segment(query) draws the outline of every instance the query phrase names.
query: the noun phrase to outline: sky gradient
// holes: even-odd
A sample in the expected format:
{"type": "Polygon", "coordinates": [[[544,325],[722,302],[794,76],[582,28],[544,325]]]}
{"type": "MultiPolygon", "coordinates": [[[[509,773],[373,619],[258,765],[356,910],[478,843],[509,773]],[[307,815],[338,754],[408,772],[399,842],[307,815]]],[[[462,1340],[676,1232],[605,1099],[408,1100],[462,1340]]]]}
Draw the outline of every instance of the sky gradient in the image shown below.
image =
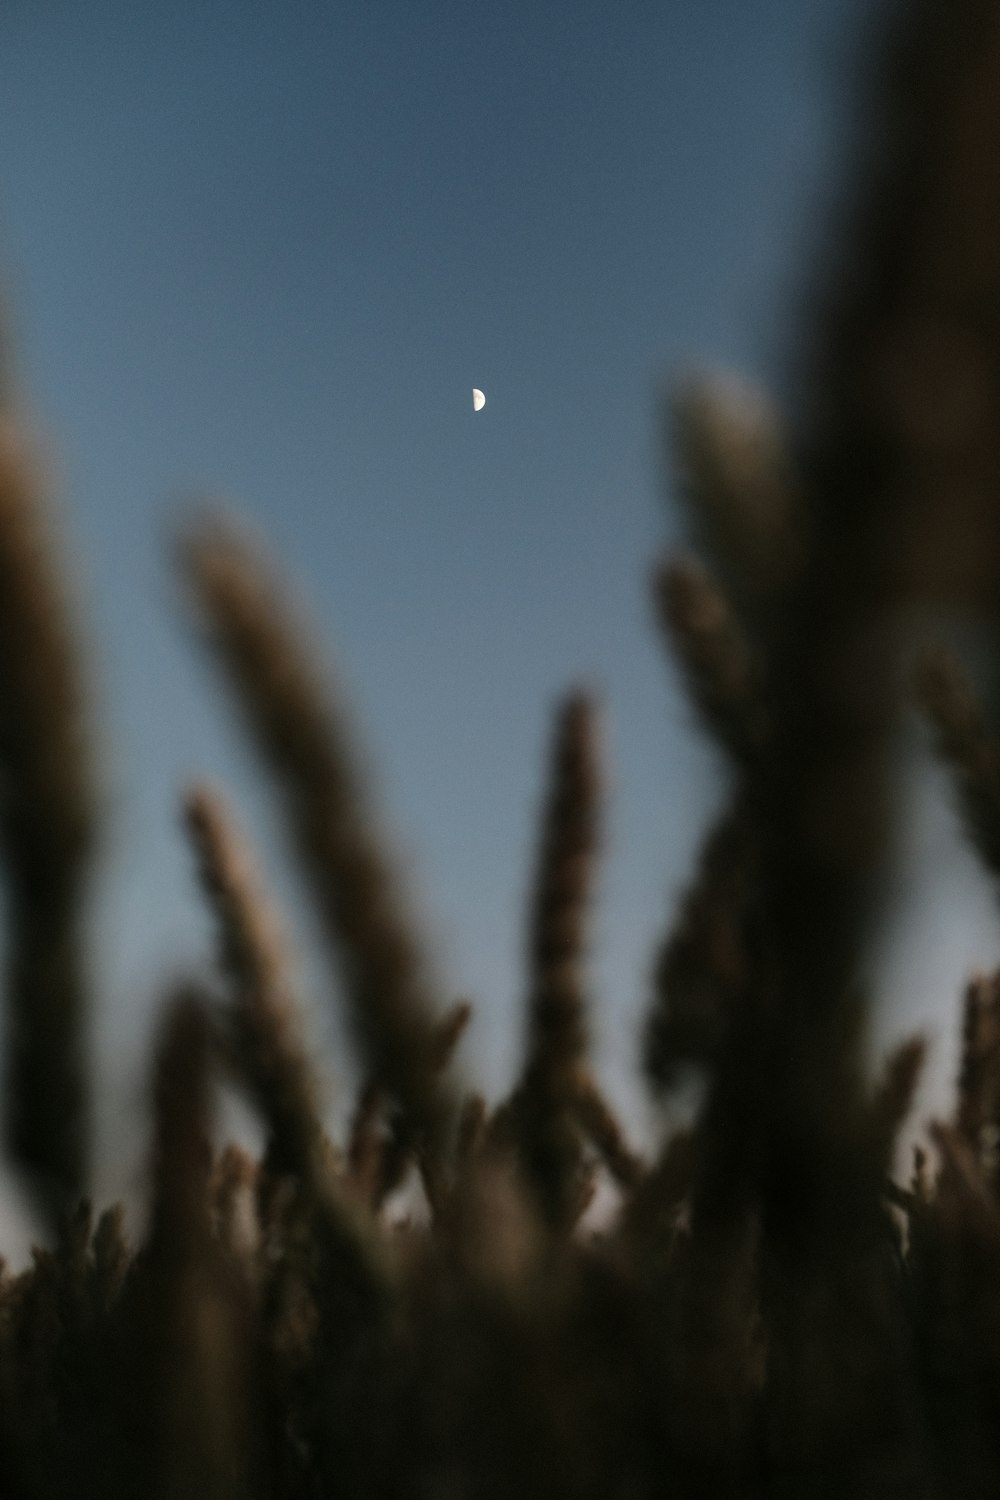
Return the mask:
{"type": "MultiPolygon", "coordinates": [[[[331,981],[311,951],[312,932],[266,789],[218,681],[193,645],[169,562],[172,528],[192,498],[220,496],[259,526],[307,603],[356,718],[435,949],[446,997],[469,993],[478,1008],[461,1063],[493,1094],[509,1079],[520,1043],[523,921],[553,708],[567,687],[592,682],[605,701],[610,783],[594,960],[595,1030],[603,1077],[637,1129],[643,1124],[635,1055],[652,948],[686,879],[719,789],[717,761],[698,733],[653,626],[647,579],[656,556],[684,537],[684,522],[659,447],[664,379],[690,367],[734,367],[783,391],[847,148],[862,0],[545,5],[510,0],[478,8],[445,0],[264,0],[154,6],[12,2],[0,21],[0,273],[10,306],[15,375],[47,447],[91,656],[109,823],[95,900],[99,1008],[93,1044],[104,1060],[100,1153],[117,1161],[120,1104],[141,1091],[151,1013],[162,978],[209,954],[212,936],[176,820],[180,789],[194,773],[219,780],[258,850],[271,888],[306,956],[301,972],[316,1049],[332,1044],[342,1104],[347,1071],[331,981]],[[472,386],[485,390],[487,408],[473,415],[472,386]]],[[[927,1023],[938,1041],[937,1079],[946,1077],[956,1013],[941,1012],[964,971],[999,954],[988,899],[933,774],[921,772],[899,874],[903,912],[887,942],[887,1030],[927,1023]]]]}

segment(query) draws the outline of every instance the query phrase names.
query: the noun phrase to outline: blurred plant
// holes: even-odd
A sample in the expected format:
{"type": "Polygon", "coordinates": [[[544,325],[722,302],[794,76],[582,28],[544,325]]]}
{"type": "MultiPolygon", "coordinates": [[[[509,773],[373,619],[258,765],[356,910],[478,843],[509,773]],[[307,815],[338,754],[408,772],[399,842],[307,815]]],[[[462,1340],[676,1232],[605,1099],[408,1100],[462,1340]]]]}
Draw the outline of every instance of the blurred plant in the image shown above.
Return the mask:
{"type": "MultiPolygon", "coordinates": [[[[674,556],[656,568],[653,594],[699,719],[729,761],[730,794],[654,963],[642,1061],[653,1098],[665,1101],[692,1072],[703,1082],[697,1116],[645,1161],[629,1144],[589,1065],[586,951],[601,796],[598,704],[577,690],[558,709],[529,922],[526,1056],[511,1095],[494,1106],[464,1090],[451,1061],[473,1007],[441,994],[373,807],[354,733],[263,546],[232,521],[210,516],[187,533],[178,555],[202,641],[226,673],[280,801],[348,1006],[363,1074],[348,1140],[329,1139],[300,1025],[281,932],[244,837],[219,790],[192,785],[182,813],[218,934],[218,993],[188,983],[167,998],[154,1068],[150,1219],[138,1246],[126,1243],[120,1207],[93,1221],[88,1201],[86,1021],[82,912],[97,816],[82,674],[36,475],[6,386],[0,422],[0,855],[7,896],[5,1140],[48,1230],[28,1269],[0,1280],[0,1490],[13,1496],[451,1497],[985,1497],[1000,1494],[1000,974],[969,977],[955,1118],[934,1124],[906,1185],[891,1175],[925,1052],[921,1038],[904,1041],[870,1082],[859,976],[891,847],[894,731],[905,694],[899,606],[945,600],[999,618],[1000,510],[1000,9],[985,0],[911,0],[888,28],[842,263],[827,270],[792,412],[782,421],[766,397],[721,379],[691,381],[674,400],[672,442],[703,560],[674,556]],[[211,1101],[224,1072],[246,1092],[266,1131],[260,1160],[215,1138],[211,1101]],[[386,1201],[415,1168],[427,1218],[393,1222],[386,1201]],[[599,1231],[583,1217],[602,1173],[615,1183],[619,1209],[599,1231]]],[[[1000,873],[1000,743],[957,662],[937,652],[920,663],[917,686],[969,834],[992,874],[1000,873]]]]}

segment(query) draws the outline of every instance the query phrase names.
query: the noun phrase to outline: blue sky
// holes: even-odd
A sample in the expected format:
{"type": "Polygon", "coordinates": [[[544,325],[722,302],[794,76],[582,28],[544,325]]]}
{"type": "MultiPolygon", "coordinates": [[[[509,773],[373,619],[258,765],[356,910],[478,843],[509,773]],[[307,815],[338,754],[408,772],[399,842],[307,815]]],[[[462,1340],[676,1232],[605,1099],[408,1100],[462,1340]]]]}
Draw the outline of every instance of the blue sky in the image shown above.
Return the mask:
{"type": "MultiPolygon", "coordinates": [[[[312,929],[263,784],[215,677],[192,646],[169,565],[170,528],[191,497],[220,496],[259,525],[307,601],[354,712],[433,943],[446,995],[471,994],[478,1016],[462,1056],[468,1075],[494,1093],[509,1079],[519,1045],[523,919],[553,706],[567,686],[591,681],[604,697],[611,778],[594,963],[598,1057],[609,1087],[637,1127],[643,1122],[634,1065],[652,946],[687,875],[719,789],[717,761],[698,735],[653,628],[646,580],[654,558],[685,531],[658,449],[663,379],[691,366],[731,366],[782,389],[846,149],[862,0],[694,0],[556,5],[510,0],[477,7],[445,0],[177,0],[169,6],[14,2],[0,21],[0,251],[21,392],[46,442],[91,651],[109,823],[94,910],[104,1154],[113,1153],[121,1104],[140,1091],[151,1009],[163,975],[205,957],[212,939],[177,825],[177,794],[192,773],[219,779],[256,843],[271,887],[306,955],[300,972],[316,1049],[331,1048],[342,1103],[348,1074],[330,979],[311,951],[312,929]],[[471,387],[486,391],[486,411],[472,414],[471,387]]],[[[946,1072],[952,1015],[941,1009],[967,965],[997,957],[988,895],[961,849],[939,784],[925,775],[899,878],[909,917],[889,943],[888,1030],[915,1018],[935,1027],[946,1072]]]]}

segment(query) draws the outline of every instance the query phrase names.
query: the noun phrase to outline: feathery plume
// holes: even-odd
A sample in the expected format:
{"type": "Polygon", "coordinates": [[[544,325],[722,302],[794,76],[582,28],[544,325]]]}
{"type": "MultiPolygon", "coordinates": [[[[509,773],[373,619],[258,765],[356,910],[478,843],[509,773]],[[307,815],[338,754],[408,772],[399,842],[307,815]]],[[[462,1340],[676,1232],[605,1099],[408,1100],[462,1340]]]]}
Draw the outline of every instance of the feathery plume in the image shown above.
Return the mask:
{"type": "Polygon", "coordinates": [[[202,878],[221,923],[223,963],[235,985],[235,1000],[230,1017],[236,1059],[271,1133],[263,1178],[293,1176],[328,1276],[362,1290],[364,1297],[381,1297],[383,1278],[367,1232],[337,1190],[334,1180],[334,1152],[321,1124],[317,1106],[318,1089],[303,1051],[285,969],[284,952],[275,921],[263,899],[248,851],[218,795],[196,787],[186,800],[186,820],[200,857],[202,878]]]}
{"type": "Polygon", "coordinates": [[[753,888],[754,853],[748,812],[743,801],[734,802],[719,820],[705,843],[697,876],[683,899],[675,926],[662,946],[653,975],[653,1002],[646,1021],[644,1059],[647,1076],[658,1093],[668,1089],[686,1066],[710,1064],[727,1034],[734,1009],[745,1002],[750,969],[746,930],[750,899],[753,888]]]}
{"type": "Polygon", "coordinates": [[[542,819],[541,844],[530,916],[529,947],[528,1037],[524,1073],[513,1103],[513,1120],[524,1162],[553,1223],[561,1221],[573,1195],[572,1175],[579,1162],[577,1127],[572,1117],[577,1083],[584,1067],[588,1040],[582,971],[597,841],[597,822],[600,779],[596,738],[596,706],[585,693],[570,694],[559,710],[553,742],[551,780],[542,819]]]}
{"type": "Polygon", "coordinates": [[[581,1064],[587,1048],[587,1035],[582,972],[597,840],[597,820],[600,785],[595,704],[584,693],[574,693],[563,703],[558,716],[553,743],[551,782],[542,820],[540,852],[530,919],[529,948],[531,971],[529,988],[527,1073],[534,1077],[561,1081],[581,1064]]]}
{"type": "Polygon", "coordinates": [[[735,621],[723,593],[704,568],[692,559],[673,559],[661,565],[654,575],[654,590],[661,626],[673,642],[686,677],[689,693],[709,733],[728,751],[737,764],[753,763],[766,740],[767,726],[761,691],[761,669],[735,621]]]}
{"type": "Polygon", "coordinates": [[[288,977],[284,943],[274,914],[267,904],[247,845],[218,791],[195,785],[185,797],[184,819],[198,856],[201,881],[213,905],[219,925],[222,967],[232,987],[233,999],[227,1018],[234,1059],[270,1131],[269,1161],[275,1172],[289,1171],[300,1178],[308,1194],[317,1195],[329,1158],[317,1102],[319,1091],[303,1048],[288,977]]]}
{"type": "Polygon", "coordinates": [[[7,889],[7,1042],[5,1055],[4,1130],[7,1147],[52,1229],[61,1212],[77,1200],[85,1183],[90,1122],[85,1063],[85,983],[81,924],[95,828],[95,796],[83,708],[83,684],[70,624],[65,586],[55,559],[38,478],[8,411],[0,411],[0,852],[7,889]]]}
{"type": "Polygon", "coordinates": [[[1000,1143],[1000,975],[979,974],[972,978],[966,988],[964,1000],[962,1048],[957,1094],[956,1129],[982,1170],[1000,1185],[1000,1173],[997,1162],[997,1148],[1000,1143]]]}
{"type": "Polygon", "coordinates": [[[755,613],[769,608],[773,598],[801,566],[800,505],[778,409],[763,390],[733,376],[700,376],[679,383],[667,408],[670,466],[678,471],[682,490],[701,540],[718,563],[729,587],[737,591],[740,603],[755,613]]]}
{"type": "Polygon", "coordinates": [[[209,1240],[209,1179],[211,1164],[210,1125],[210,1078],[211,1031],[205,998],[197,986],[184,984],[170,997],[161,1030],[154,1081],[154,1128],[152,1170],[152,1201],[148,1241],[157,1254],[184,1261],[199,1259],[209,1240]]]}
{"type": "Polygon", "coordinates": [[[98,1316],[106,1315],[118,1298],[125,1280],[131,1258],[131,1251],[125,1232],[125,1215],[123,1205],[119,1203],[111,1206],[100,1215],[93,1237],[91,1295],[98,1316]]]}
{"type": "Polygon", "coordinates": [[[399,1104],[426,1145],[423,1156],[425,1178],[440,1151],[448,1106],[437,1068],[432,990],[422,950],[385,849],[376,833],[355,749],[342,711],[333,708],[280,586],[260,550],[233,528],[218,521],[188,536],[181,554],[207,636],[229,670],[264,757],[284,792],[292,833],[343,977],[354,1028],[371,1080],[399,1104]]]}
{"type": "Polygon", "coordinates": [[[131,1288],[138,1333],[135,1400],[146,1403],[137,1432],[149,1446],[139,1463],[154,1461],[165,1500],[196,1493],[217,1500],[234,1500],[244,1492],[250,1457],[248,1330],[244,1290],[223,1263],[211,1229],[211,1030],[205,998],[197,986],[183,984],[170,999],[162,1029],[154,1086],[153,1198],[147,1243],[140,1272],[131,1288]]]}

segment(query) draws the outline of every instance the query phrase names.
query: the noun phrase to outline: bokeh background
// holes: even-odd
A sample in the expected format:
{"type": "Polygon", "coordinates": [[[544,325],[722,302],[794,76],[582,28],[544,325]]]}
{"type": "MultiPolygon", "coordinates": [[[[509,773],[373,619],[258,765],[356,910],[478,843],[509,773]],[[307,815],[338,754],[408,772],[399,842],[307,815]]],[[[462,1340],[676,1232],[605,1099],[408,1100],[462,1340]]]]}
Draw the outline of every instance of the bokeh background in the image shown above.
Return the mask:
{"type": "MultiPolygon", "coordinates": [[[[864,0],[693,0],[470,5],[452,0],[175,0],[169,6],[8,0],[0,17],[0,265],[17,387],[44,443],[91,668],[107,827],[93,899],[94,1053],[99,1072],[98,1197],[134,1193],[141,1178],[143,1092],[152,1014],[165,977],[207,961],[213,940],[178,824],[178,793],[192,774],[220,780],[255,844],[296,946],[311,1041],[328,1074],[332,1117],[349,1108],[353,1076],[335,999],[266,791],[218,679],[197,654],[170,566],[170,536],[193,498],[221,498],[262,529],[307,602],[357,724],[440,969],[443,999],[471,995],[477,1015],[459,1056],[467,1075],[494,1096],[509,1082],[520,1048],[523,918],[553,705],[570,684],[591,682],[606,703],[609,798],[593,971],[595,1044],[601,1076],[637,1137],[654,1129],[638,1079],[637,1042],[653,949],[686,881],[723,784],[654,628],[647,575],[661,549],[684,542],[686,523],[661,449],[663,392],[670,378],[691,369],[732,368],[787,394],[836,210],[869,21],[864,0]],[[486,391],[487,409],[473,415],[471,387],[486,391]]],[[[935,1041],[922,1102],[936,1108],[948,1091],[964,975],[1000,957],[991,896],[959,836],[946,791],[913,724],[900,739],[905,811],[883,938],[870,960],[880,1010],[873,1044],[918,1025],[935,1041]]],[[[24,1235],[15,1183],[3,1186],[9,1236],[24,1235]]]]}

